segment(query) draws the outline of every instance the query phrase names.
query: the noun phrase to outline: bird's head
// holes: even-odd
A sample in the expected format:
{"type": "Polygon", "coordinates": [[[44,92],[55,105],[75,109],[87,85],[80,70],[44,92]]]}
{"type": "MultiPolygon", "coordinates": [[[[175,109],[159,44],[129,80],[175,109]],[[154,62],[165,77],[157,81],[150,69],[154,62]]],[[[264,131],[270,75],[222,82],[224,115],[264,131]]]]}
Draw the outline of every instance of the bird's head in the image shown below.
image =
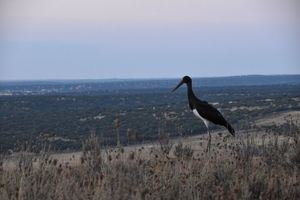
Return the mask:
{"type": "Polygon", "coordinates": [[[181,85],[185,83],[186,84],[188,84],[192,82],[192,79],[188,76],[184,76],[177,86],[171,91],[173,92],[178,89],[181,85]]]}

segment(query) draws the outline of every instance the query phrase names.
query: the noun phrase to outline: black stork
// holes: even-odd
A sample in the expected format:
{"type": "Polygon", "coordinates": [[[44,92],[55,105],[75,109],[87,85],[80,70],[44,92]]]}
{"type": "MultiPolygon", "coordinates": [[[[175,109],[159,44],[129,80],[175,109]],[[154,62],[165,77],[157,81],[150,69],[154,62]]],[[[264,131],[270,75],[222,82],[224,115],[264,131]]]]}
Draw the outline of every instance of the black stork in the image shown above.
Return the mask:
{"type": "Polygon", "coordinates": [[[196,97],[193,91],[192,86],[192,79],[188,76],[184,76],[177,86],[171,91],[173,92],[178,89],[181,85],[186,84],[187,86],[187,91],[189,106],[190,108],[193,112],[196,117],[201,119],[204,123],[207,129],[207,130],[209,137],[208,143],[206,152],[210,150],[211,140],[211,135],[209,129],[209,122],[226,127],[230,133],[234,136],[235,136],[235,132],[231,125],[227,122],[219,111],[207,102],[203,101],[196,97]]]}

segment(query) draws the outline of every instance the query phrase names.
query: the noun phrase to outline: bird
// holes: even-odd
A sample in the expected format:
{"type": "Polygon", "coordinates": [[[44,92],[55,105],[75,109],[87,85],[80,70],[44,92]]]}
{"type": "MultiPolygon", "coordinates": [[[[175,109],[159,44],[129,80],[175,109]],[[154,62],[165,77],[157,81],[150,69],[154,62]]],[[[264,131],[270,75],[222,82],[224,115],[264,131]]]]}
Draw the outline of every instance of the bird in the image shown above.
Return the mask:
{"type": "Polygon", "coordinates": [[[232,136],[235,136],[235,131],[232,127],[225,119],[221,113],[214,107],[206,101],[201,100],[197,98],[193,91],[192,84],[192,79],[188,76],[184,76],[180,82],[178,84],[172,91],[173,92],[177,90],[181,85],[186,84],[187,86],[187,93],[189,106],[195,116],[203,121],[207,129],[207,132],[209,136],[206,152],[210,151],[211,141],[211,135],[209,129],[209,124],[212,123],[218,125],[224,126],[229,132],[232,136]]]}

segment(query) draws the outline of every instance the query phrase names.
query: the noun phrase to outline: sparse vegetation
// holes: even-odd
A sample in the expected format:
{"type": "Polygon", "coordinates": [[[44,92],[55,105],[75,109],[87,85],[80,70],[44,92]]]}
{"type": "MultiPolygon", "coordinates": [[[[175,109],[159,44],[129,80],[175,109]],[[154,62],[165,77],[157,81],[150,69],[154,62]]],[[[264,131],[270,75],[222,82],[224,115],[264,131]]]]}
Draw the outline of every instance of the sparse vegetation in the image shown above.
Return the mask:
{"type": "Polygon", "coordinates": [[[203,148],[197,149],[179,142],[173,146],[173,153],[168,154],[159,146],[149,148],[140,146],[133,151],[114,149],[100,149],[101,143],[94,134],[83,143],[81,162],[76,165],[71,165],[52,158],[44,149],[41,154],[33,154],[27,151],[21,152],[14,163],[19,163],[14,167],[9,168],[4,163],[13,158],[1,155],[0,182],[0,200],[15,199],[33,200],[38,199],[159,199],[300,199],[300,178],[299,153],[300,145],[299,140],[300,136],[299,129],[294,128],[289,134],[279,134],[270,130],[260,135],[246,133],[237,137],[224,140],[223,136],[215,136],[216,143],[213,145],[210,153],[204,153],[203,148]],[[190,159],[182,159],[186,156],[190,159]]]}
{"type": "Polygon", "coordinates": [[[182,142],[179,142],[175,147],[174,152],[173,152],[176,157],[179,158],[191,158],[193,155],[193,149],[189,146],[183,146],[182,142]]]}

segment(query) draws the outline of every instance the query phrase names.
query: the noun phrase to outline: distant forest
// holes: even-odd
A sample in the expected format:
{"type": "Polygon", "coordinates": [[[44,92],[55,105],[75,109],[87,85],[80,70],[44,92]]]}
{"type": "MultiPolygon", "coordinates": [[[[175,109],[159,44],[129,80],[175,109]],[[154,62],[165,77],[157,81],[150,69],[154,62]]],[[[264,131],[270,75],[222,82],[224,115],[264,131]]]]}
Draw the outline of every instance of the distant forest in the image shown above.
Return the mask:
{"type": "MultiPolygon", "coordinates": [[[[187,103],[186,88],[182,87],[177,93],[171,93],[171,89],[178,83],[179,79],[170,79],[166,80],[122,80],[90,81],[8,82],[1,86],[0,107],[0,151],[6,151],[26,142],[36,146],[51,143],[57,150],[76,149],[80,148],[82,142],[92,131],[100,137],[104,145],[116,145],[116,133],[119,132],[122,145],[126,145],[156,140],[163,134],[171,137],[192,135],[206,133],[205,126],[191,114],[187,103]]],[[[202,99],[207,101],[219,109],[233,125],[237,131],[255,125],[255,120],[280,112],[300,110],[300,88],[298,83],[300,76],[245,76],[237,77],[194,79],[194,92],[202,99]]],[[[221,127],[213,126],[213,130],[221,130],[221,127]]]]}
{"type": "MultiPolygon", "coordinates": [[[[38,81],[0,81],[0,94],[10,92],[14,94],[38,94],[61,93],[86,93],[98,91],[105,92],[117,92],[121,90],[146,89],[171,89],[179,81],[180,77],[179,78],[169,79],[118,79],[96,80],[60,80],[38,81]]],[[[275,85],[300,85],[300,75],[274,75],[270,76],[258,75],[249,75],[247,76],[216,77],[212,78],[193,78],[193,83],[195,87],[214,87],[237,86],[252,86],[275,85]]]]}

